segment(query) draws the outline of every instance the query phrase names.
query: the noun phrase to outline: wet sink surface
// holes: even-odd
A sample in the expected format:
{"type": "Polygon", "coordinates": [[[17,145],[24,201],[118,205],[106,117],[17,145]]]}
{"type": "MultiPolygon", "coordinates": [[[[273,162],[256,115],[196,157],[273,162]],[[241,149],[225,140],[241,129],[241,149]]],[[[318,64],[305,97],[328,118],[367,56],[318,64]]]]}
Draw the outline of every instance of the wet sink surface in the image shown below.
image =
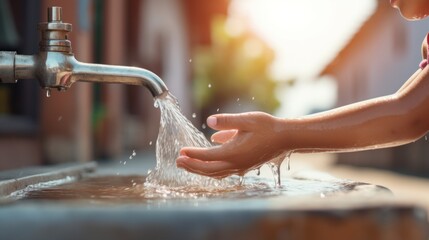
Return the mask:
{"type": "Polygon", "coordinates": [[[310,201],[314,200],[332,198],[364,198],[369,199],[382,197],[388,198],[393,196],[390,190],[383,187],[370,184],[334,178],[330,176],[313,177],[309,174],[297,174],[282,179],[283,184],[279,187],[274,186],[273,180],[260,177],[245,177],[244,183],[240,184],[238,178],[232,178],[233,185],[227,187],[206,189],[198,187],[170,187],[145,185],[145,175],[106,175],[90,174],[77,181],[71,181],[61,184],[52,183],[52,187],[48,185],[38,188],[24,189],[13,194],[15,199],[24,200],[54,200],[79,201],[86,204],[103,203],[143,203],[147,204],[178,200],[192,204],[216,200],[275,199],[280,198],[286,201],[297,197],[306,198],[310,201]]]}
{"type": "Polygon", "coordinates": [[[157,192],[144,186],[145,177],[136,166],[137,172],[127,171],[118,174],[103,168],[92,173],[85,174],[79,181],[70,181],[61,184],[28,189],[20,193],[19,199],[0,206],[0,239],[8,239],[12,237],[23,239],[213,239],[380,239],[426,239],[427,220],[424,210],[417,207],[396,202],[389,190],[379,186],[322,176],[318,177],[314,174],[287,176],[283,178],[281,189],[275,189],[272,179],[253,177],[246,177],[244,185],[235,188],[212,192],[193,190],[179,191],[175,194],[167,193],[162,189],[157,192]]]}

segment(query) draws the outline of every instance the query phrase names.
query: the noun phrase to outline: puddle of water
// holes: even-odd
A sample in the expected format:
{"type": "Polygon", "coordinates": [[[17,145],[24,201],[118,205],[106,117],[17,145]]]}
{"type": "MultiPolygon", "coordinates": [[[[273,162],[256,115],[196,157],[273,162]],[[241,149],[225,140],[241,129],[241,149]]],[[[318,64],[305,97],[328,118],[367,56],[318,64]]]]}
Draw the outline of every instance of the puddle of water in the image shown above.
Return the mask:
{"type": "Polygon", "coordinates": [[[196,187],[161,187],[153,188],[145,186],[145,177],[134,175],[129,176],[112,176],[90,177],[77,182],[66,183],[61,185],[48,187],[40,189],[31,188],[25,191],[14,194],[15,198],[27,200],[77,200],[92,203],[104,203],[135,202],[139,203],[158,202],[181,199],[188,202],[215,199],[243,199],[262,198],[282,196],[292,197],[297,196],[309,196],[315,199],[347,194],[354,191],[359,186],[372,186],[368,184],[342,180],[324,181],[312,179],[289,178],[283,179],[285,185],[278,187],[273,186],[271,179],[267,179],[259,177],[246,177],[245,182],[241,185],[211,189],[196,187]]]}

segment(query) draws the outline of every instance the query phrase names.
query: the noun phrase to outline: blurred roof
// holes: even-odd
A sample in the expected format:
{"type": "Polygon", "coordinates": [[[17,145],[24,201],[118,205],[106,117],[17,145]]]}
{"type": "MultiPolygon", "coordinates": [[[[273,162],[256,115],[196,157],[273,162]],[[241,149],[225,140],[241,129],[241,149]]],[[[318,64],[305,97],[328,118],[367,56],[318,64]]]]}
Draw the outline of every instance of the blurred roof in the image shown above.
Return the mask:
{"type": "Polygon", "coordinates": [[[185,8],[185,12],[187,17],[189,31],[192,35],[190,37],[191,45],[205,45],[210,44],[211,38],[211,21],[213,17],[217,15],[221,15],[226,16],[228,11],[229,0],[202,1],[200,0],[183,0],[185,8]]]}
{"type": "Polygon", "coordinates": [[[377,6],[373,14],[369,15],[369,16],[356,30],[356,31],[342,49],[340,49],[338,53],[333,60],[329,62],[327,66],[319,73],[319,76],[330,74],[334,74],[336,69],[341,68],[344,59],[351,58],[352,50],[356,48],[362,47],[362,43],[367,37],[372,35],[375,31],[376,33],[379,26],[378,23],[386,19],[386,15],[391,14],[393,15],[393,12],[389,2],[385,1],[377,0],[377,6]]]}

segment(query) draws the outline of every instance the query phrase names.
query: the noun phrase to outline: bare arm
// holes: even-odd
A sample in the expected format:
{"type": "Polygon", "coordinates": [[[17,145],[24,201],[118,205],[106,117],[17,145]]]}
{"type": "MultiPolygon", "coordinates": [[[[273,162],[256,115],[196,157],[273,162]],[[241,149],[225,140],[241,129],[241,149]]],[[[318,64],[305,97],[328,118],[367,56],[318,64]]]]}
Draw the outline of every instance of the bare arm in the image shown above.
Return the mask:
{"type": "Polygon", "coordinates": [[[289,147],[299,152],[320,151],[353,151],[394,146],[405,144],[416,140],[426,133],[429,128],[429,78],[428,67],[423,70],[419,70],[394,94],[349,105],[329,111],[313,115],[298,119],[284,119],[284,133],[288,132],[288,137],[294,139],[289,147]],[[289,127],[295,128],[292,131],[289,127]]]}
{"type": "Polygon", "coordinates": [[[240,114],[221,114],[213,116],[208,119],[208,126],[220,131],[212,135],[212,140],[222,144],[209,148],[183,148],[177,161],[178,166],[192,172],[213,177],[223,177],[233,174],[241,174],[262,164],[287,151],[302,152],[339,152],[354,151],[401,145],[414,141],[424,135],[429,128],[429,66],[412,76],[399,91],[391,95],[352,104],[332,110],[300,118],[288,119],[276,118],[265,113],[255,112],[240,114]]]}

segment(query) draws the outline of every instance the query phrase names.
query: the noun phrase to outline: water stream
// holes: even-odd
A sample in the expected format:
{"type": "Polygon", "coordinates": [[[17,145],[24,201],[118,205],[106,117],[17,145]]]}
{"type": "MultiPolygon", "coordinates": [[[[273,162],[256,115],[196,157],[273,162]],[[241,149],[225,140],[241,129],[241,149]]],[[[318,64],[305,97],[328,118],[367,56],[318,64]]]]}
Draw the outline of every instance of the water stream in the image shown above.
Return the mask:
{"type": "Polygon", "coordinates": [[[219,180],[190,173],[182,169],[177,168],[176,164],[176,160],[179,155],[180,149],[186,146],[201,147],[208,147],[212,146],[211,144],[201,132],[193,126],[191,122],[181,113],[179,105],[176,99],[170,93],[164,97],[156,99],[155,103],[155,107],[159,107],[161,114],[160,124],[158,136],[156,144],[156,167],[151,171],[147,177],[146,183],[147,187],[157,187],[161,186],[176,187],[199,187],[204,188],[221,187],[225,187],[231,184],[231,179],[219,180]]]}

